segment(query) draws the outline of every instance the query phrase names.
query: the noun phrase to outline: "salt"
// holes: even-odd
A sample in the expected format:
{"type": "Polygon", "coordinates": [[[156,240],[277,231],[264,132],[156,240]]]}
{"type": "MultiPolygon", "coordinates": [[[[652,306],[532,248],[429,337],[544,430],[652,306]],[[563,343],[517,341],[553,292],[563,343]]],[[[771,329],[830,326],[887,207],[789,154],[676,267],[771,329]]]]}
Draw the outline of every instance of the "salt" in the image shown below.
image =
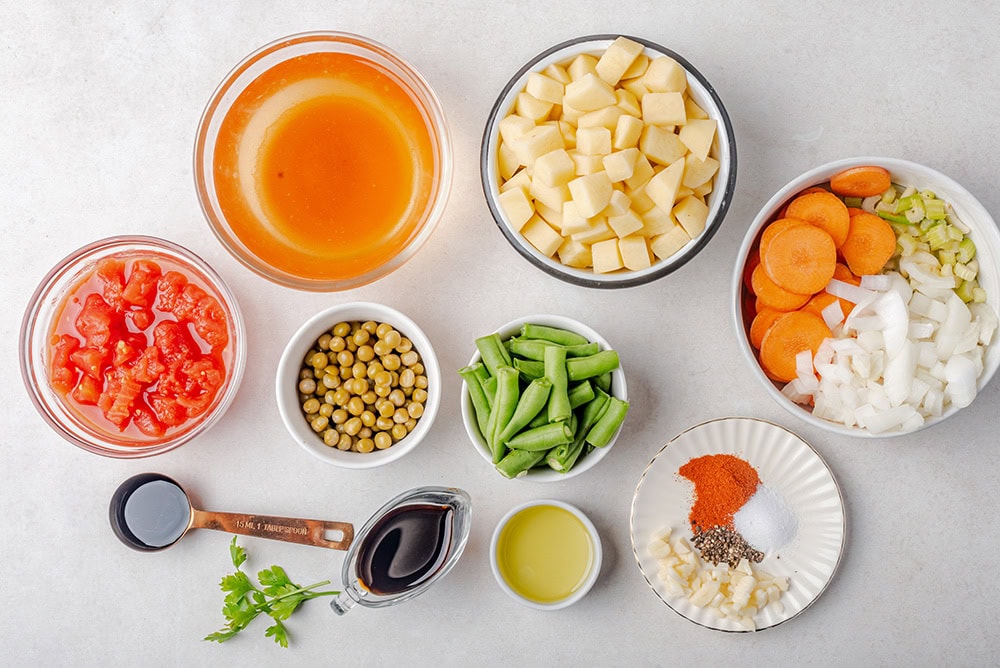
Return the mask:
{"type": "Polygon", "coordinates": [[[759,485],[755,493],[733,516],[734,527],[753,547],[766,553],[776,551],[786,545],[795,537],[797,530],[797,518],[781,496],[763,485],[759,485]]]}

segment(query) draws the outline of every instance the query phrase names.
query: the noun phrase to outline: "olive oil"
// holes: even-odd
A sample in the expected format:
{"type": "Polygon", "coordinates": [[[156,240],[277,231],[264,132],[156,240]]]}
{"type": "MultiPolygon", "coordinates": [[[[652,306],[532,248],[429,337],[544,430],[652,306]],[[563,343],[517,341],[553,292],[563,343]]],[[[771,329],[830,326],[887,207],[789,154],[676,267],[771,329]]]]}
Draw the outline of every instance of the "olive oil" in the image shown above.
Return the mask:
{"type": "Polygon", "coordinates": [[[578,517],[563,508],[551,505],[539,505],[526,508],[513,516],[502,529],[497,542],[497,563],[501,576],[516,593],[525,598],[538,603],[556,603],[569,597],[583,585],[594,566],[595,548],[588,530],[578,517]]]}

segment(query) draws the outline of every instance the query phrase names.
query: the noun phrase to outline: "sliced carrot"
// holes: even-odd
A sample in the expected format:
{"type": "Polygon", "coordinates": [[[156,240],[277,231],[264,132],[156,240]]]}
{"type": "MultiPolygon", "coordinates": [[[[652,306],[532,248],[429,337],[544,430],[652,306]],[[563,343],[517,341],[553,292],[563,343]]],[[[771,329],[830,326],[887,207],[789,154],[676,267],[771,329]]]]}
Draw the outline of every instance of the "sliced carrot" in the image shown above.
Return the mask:
{"type": "Polygon", "coordinates": [[[848,237],[840,250],[851,272],[859,276],[864,275],[879,274],[896,249],[896,237],[891,225],[878,216],[864,211],[851,218],[848,237]]]}
{"type": "Polygon", "coordinates": [[[835,195],[825,191],[820,192],[813,192],[799,196],[789,204],[787,212],[788,217],[804,220],[827,231],[833,239],[836,247],[840,247],[847,236],[850,218],[846,205],[835,195]]]}
{"type": "Polygon", "coordinates": [[[752,274],[760,262],[759,253],[757,249],[752,249],[748,257],[743,272],[743,282],[746,289],[752,291],[753,289],[751,279],[752,274]]]}
{"type": "Polygon", "coordinates": [[[779,286],[790,292],[809,296],[825,288],[834,274],[837,256],[837,252],[832,237],[821,228],[811,225],[797,225],[788,228],[778,233],[769,243],[766,250],[761,256],[761,265],[770,279],[779,286]]]}
{"type": "Polygon", "coordinates": [[[767,247],[772,239],[780,232],[793,226],[808,224],[807,222],[799,219],[791,218],[780,218],[767,225],[761,235],[759,243],[759,252],[758,257],[766,252],[767,247]]]}
{"type": "Polygon", "coordinates": [[[811,186],[798,193],[799,196],[818,192],[829,193],[830,191],[820,186],[811,186]]]}
{"type": "Polygon", "coordinates": [[[749,336],[751,344],[754,348],[759,350],[764,335],[777,318],[784,314],[783,312],[768,308],[764,308],[756,314],[751,323],[749,331],[749,336]]]}
{"type": "Polygon", "coordinates": [[[863,209],[852,207],[848,207],[848,213],[851,218],[859,213],[863,212],[863,209]]]}
{"type": "Polygon", "coordinates": [[[759,312],[766,309],[770,309],[784,312],[798,309],[808,301],[810,295],[792,293],[775,284],[769,277],[761,263],[754,271],[751,278],[754,292],[757,298],[756,311],[759,312]]]}
{"type": "Polygon", "coordinates": [[[831,190],[836,194],[847,197],[868,197],[884,193],[891,185],[891,177],[889,171],[881,167],[875,166],[858,166],[843,171],[831,177],[830,182],[831,190]]]}
{"type": "Polygon", "coordinates": [[[852,273],[848,266],[842,263],[838,262],[835,266],[833,278],[856,285],[860,285],[860,279],[852,273]]]}
{"type": "Polygon", "coordinates": [[[797,378],[795,357],[798,353],[807,350],[814,355],[824,339],[832,337],[832,333],[821,317],[805,310],[786,313],[775,321],[763,336],[759,357],[762,367],[769,376],[787,382],[797,378]]]}
{"type": "Polygon", "coordinates": [[[844,301],[825,291],[815,294],[801,309],[801,310],[810,312],[824,319],[823,312],[829,305],[835,302],[840,302],[841,310],[844,317],[850,310],[844,310],[844,301]]]}

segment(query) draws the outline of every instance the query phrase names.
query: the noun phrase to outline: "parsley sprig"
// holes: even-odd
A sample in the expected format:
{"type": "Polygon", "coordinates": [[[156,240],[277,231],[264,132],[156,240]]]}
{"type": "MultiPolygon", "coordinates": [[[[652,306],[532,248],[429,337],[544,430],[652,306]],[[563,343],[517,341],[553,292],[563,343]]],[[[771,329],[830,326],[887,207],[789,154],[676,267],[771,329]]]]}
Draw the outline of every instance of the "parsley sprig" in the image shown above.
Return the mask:
{"type": "Polygon", "coordinates": [[[272,637],[281,647],[288,647],[288,634],[284,623],[303,601],[322,596],[338,595],[339,591],[313,591],[317,588],[330,584],[329,580],[303,587],[292,582],[282,567],[274,565],[261,571],[256,575],[261,588],[256,587],[247,574],[240,569],[247,559],[245,548],[237,545],[235,535],[230,544],[231,559],[236,571],[221,578],[220,587],[226,594],[222,611],[227,623],[224,628],[207,636],[202,640],[220,642],[228,640],[243,630],[263,611],[275,622],[265,630],[265,637],[272,637]]]}

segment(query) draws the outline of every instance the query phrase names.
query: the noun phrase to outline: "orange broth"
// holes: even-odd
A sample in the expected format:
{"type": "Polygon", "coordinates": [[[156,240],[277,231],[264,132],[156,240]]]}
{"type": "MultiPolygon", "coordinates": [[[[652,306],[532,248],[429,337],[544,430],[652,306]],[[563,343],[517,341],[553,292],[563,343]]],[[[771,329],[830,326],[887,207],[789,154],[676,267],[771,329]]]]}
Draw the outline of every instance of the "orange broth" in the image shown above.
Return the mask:
{"type": "Polygon", "coordinates": [[[260,260],[291,275],[316,280],[346,279],[362,275],[392,259],[409,241],[431,196],[434,166],[433,144],[424,115],[402,84],[372,61],[350,54],[314,53],[284,61],[263,73],[238,97],[221,124],[214,155],[214,175],[220,207],[235,236],[260,260]]]}

